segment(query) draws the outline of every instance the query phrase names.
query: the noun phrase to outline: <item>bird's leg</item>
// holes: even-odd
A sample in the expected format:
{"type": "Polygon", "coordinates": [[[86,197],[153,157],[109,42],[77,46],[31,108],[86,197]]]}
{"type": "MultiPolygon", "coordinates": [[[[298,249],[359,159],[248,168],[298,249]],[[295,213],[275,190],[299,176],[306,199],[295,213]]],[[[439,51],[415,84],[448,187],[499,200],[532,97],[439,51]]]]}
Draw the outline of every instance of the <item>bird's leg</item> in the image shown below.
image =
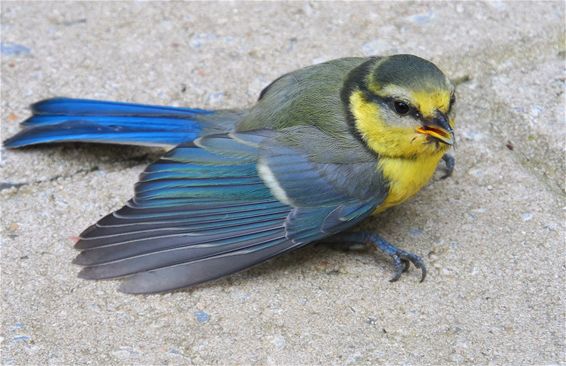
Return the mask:
{"type": "Polygon", "coordinates": [[[355,235],[350,235],[356,233],[344,233],[325,238],[323,241],[324,244],[328,244],[332,249],[344,251],[357,250],[363,250],[368,248],[369,246],[367,242],[360,241],[355,235]]]}
{"type": "Polygon", "coordinates": [[[346,243],[348,247],[354,244],[358,244],[371,245],[375,246],[378,250],[392,258],[395,270],[395,275],[389,282],[394,282],[400,279],[401,274],[409,269],[411,263],[421,270],[422,273],[420,282],[423,282],[426,277],[427,271],[424,262],[419,256],[405,251],[396,247],[375,233],[361,231],[363,232],[358,232],[339,234],[330,238],[331,242],[335,243],[336,242],[346,243]]]}
{"type": "Polygon", "coordinates": [[[455,157],[449,154],[444,154],[442,158],[442,159],[445,163],[446,167],[445,170],[445,174],[439,179],[445,179],[451,176],[454,170],[455,164],[455,157]]]}

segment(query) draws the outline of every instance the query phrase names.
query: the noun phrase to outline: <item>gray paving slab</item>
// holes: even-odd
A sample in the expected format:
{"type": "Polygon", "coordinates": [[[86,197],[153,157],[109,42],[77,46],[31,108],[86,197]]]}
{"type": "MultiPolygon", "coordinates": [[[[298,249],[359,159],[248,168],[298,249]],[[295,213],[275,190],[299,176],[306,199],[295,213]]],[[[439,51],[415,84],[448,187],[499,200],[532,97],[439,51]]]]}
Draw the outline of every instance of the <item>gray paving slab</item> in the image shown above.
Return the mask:
{"type": "Polygon", "coordinates": [[[420,285],[415,270],[391,285],[391,264],[370,252],[345,253],[316,245],[285,255],[249,271],[193,289],[160,295],[134,296],[118,293],[116,281],[88,282],[75,277],[73,240],[83,229],[130,198],[138,173],[160,153],[139,148],[72,145],[0,152],[1,235],[1,363],[6,365],[47,364],[426,364],[489,364],[504,365],[565,364],[565,172],[565,57],[564,2],[493,2],[484,3],[312,2],[275,3],[27,2],[1,2],[1,132],[4,139],[19,130],[18,123],[28,115],[27,105],[40,99],[59,95],[157,104],[223,108],[251,105],[262,88],[279,75],[299,67],[339,57],[370,54],[413,53],[434,61],[453,78],[470,78],[458,88],[457,168],[451,180],[435,180],[412,200],[364,223],[401,247],[426,257],[430,276],[420,285]]]}

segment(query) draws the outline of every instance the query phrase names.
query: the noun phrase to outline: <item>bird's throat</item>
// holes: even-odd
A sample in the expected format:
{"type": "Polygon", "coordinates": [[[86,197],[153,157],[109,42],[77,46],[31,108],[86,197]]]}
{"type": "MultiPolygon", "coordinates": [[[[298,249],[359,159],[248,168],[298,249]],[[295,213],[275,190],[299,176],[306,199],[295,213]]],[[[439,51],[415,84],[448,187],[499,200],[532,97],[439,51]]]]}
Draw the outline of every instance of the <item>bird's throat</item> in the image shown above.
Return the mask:
{"type": "Polygon", "coordinates": [[[426,156],[415,159],[393,158],[380,158],[377,167],[389,183],[389,191],[383,203],[375,209],[374,214],[379,213],[390,207],[400,204],[413,196],[428,183],[435,171],[439,162],[442,158],[442,154],[435,156],[426,156]]]}

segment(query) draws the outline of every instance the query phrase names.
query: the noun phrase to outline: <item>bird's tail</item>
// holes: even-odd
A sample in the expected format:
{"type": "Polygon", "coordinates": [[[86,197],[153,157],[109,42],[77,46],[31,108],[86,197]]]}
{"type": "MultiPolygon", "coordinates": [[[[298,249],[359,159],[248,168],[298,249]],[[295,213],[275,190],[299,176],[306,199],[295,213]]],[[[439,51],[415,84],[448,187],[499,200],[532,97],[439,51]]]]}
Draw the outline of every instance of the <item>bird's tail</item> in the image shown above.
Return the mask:
{"type": "Polygon", "coordinates": [[[146,105],[81,99],[61,98],[51,98],[31,105],[33,115],[22,123],[23,130],[3,142],[6,148],[16,148],[37,144],[67,142],[80,142],[156,146],[173,146],[196,139],[203,131],[207,133],[220,132],[230,129],[240,114],[235,111],[221,111],[146,105]]]}

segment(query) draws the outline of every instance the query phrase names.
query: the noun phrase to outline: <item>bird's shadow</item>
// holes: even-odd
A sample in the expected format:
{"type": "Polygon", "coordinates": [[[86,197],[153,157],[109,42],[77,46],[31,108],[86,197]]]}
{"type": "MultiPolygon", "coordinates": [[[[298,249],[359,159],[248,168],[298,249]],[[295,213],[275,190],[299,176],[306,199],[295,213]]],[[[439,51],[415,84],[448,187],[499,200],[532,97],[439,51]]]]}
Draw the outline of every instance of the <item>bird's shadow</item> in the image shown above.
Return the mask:
{"type": "Polygon", "coordinates": [[[102,164],[108,163],[117,164],[125,168],[140,164],[149,164],[156,161],[170,149],[157,147],[126,145],[71,142],[66,142],[55,145],[41,144],[20,148],[16,150],[10,150],[14,153],[22,153],[33,152],[50,156],[56,160],[69,161],[83,160],[85,156],[94,163],[98,162],[102,164]]]}

